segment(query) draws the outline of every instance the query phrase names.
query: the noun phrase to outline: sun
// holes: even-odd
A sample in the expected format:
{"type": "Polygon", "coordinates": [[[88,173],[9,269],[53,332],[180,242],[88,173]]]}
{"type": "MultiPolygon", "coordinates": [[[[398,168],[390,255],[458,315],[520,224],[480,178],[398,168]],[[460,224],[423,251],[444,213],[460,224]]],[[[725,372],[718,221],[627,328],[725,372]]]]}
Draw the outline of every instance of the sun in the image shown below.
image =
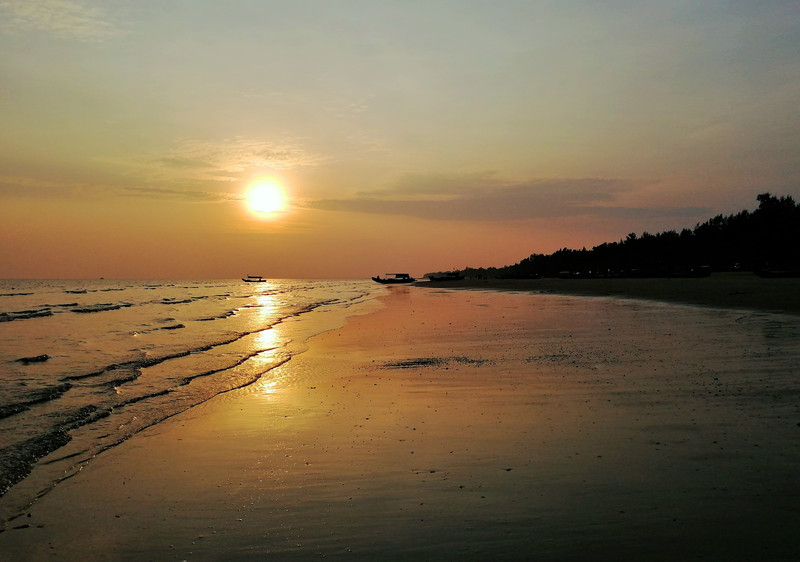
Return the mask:
{"type": "Polygon", "coordinates": [[[275,218],[285,213],[288,208],[288,198],[284,187],[277,181],[271,178],[263,178],[253,182],[248,188],[245,197],[245,201],[248,208],[252,213],[260,218],[275,218]]]}

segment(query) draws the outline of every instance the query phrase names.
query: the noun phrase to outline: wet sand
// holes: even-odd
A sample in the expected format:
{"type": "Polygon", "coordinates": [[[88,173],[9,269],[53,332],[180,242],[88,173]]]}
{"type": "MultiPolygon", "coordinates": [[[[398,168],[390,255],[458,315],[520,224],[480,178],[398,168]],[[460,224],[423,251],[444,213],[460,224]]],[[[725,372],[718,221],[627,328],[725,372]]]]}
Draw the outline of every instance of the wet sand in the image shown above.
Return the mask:
{"type": "Polygon", "coordinates": [[[648,278],[638,279],[630,278],[570,279],[548,278],[530,280],[496,279],[479,279],[454,282],[419,283],[421,287],[436,288],[449,287],[511,290],[592,296],[613,296],[692,304],[712,307],[745,309],[800,314],[800,278],[761,278],[750,272],[732,273],[713,273],[707,278],[648,278]]]}
{"type": "Polygon", "coordinates": [[[0,535],[0,551],[17,560],[304,560],[322,558],[372,560],[794,560],[800,551],[800,481],[795,475],[800,458],[800,385],[795,372],[800,359],[800,322],[794,316],[677,306],[654,302],[541,294],[397,287],[390,289],[381,310],[350,319],[345,327],[311,339],[309,349],[251,387],[222,395],[146,431],[98,457],[79,474],[56,487],[0,535]]]}

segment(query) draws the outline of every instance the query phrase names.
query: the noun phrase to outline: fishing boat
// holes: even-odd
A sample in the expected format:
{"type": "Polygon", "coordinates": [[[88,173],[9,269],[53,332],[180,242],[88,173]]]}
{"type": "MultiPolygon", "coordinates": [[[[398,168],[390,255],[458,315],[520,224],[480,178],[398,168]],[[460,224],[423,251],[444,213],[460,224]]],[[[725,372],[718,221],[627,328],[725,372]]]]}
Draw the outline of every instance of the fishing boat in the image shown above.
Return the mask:
{"type": "Polygon", "coordinates": [[[252,275],[247,275],[246,277],[241,279],[245,282],[251,283],[255,283],[266,282],[266,281],[262,276],[252,275]]]}
{"type": "Polygon", "coordinates": [[[372,277],[372,280],[378,283],[385,284],[405,284],[417,281],[407,273],[385,273],[386,277],[382,278],[380,276],[372,277]]]}

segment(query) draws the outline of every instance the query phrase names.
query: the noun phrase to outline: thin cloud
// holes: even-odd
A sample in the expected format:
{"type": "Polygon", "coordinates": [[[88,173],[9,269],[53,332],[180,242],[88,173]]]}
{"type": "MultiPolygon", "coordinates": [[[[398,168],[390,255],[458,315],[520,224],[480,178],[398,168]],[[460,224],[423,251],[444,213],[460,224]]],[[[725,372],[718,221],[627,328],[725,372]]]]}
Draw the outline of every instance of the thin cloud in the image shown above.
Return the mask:
{"type": "MultiPolygon", "coordinates": [[[[407,174],[379,193],[386,196],[407,196],[412,195],[416,196],[439,197],[479,192],[489,189],[498,189],[512,185],[503,182],[496,171],[482,171],[473,173],[455,174],[436,173],[428,174],[407,174]]],[[[376,196],[375,192],[360,194],[365,197],[376,196]]]]}
{"type": "Polygon", "coordinates": [[[699,206],[679,207],[665,206],[659,207],[621,207],[609,206],[607,207],[596,207],[593,214],[606,218],[621,219],[635,219],[674,218],[689,218],[706,217],[713,213],[713,209],[710,207],[699,206]]]}
{"type": "Polygon", "coordinates": [[[188,185],[200,182],[210,182],[214,183],[237,182],[255,173],[268,170],[278,172],[301,167],[317,166],[328,158],[307,151],[297,143],[288,141],[278,143],[243,137],[237,137],[220,141],[185,140],[177,143],[170,149],[164,152],[141,155],[128,159],[105,159],[110,163],[127,167],[131,174],[150,184],[188,185]]]}
{"type": "Polygon", "coordinates": [[[193,190],[185,190],[145,187],[128,187],[117,190],[122,195],[160,199],[184,200],[198,202],[212,202],[235,201],[242,199],[242,195],[228,192],[220,192],[193,190]]]}
{"type": "Polygon", "coordinates": [[[204,162],[190,159],[185,157],[173,156],[167,156],[169,157],[155,158],[149,161],[167,168],[180,169],[210,169],[214,167],[212,165],[204,162]]]}
{"type": "Polygon", "coordinates": [[[286,170],[298,167],[316,166],[326,159],[311,153],[296,144],[288,142],[276,143],[242,137],[236,137],[218,142],[191,140],[179,142],[168,154],[148,158],[150,162],[169,168],[194,168],[208,179],[218,179],[222,178],[237,179],[240,174],[251,170],[268,168],[274,170],[286,170]]]}
{"type": "Polygon", "coordinates": [[[226,191],[166,188],[147,186],[131,186],[66,182],[59,182],[43,179],[21,176],[0,176],[0,193],[15,194],[23,194],[34,197],[50,197],[55,195],[62,197],[102,198],[118,196],[157,199],[181,200],[191,202],[214,202],[237,201],[243,198],[241,194],[226,191]]]}
{"type": "Polygon", "coordinates": [[[97,162],[116,166],[123,171],[118,182],[98,184],[61,182],[50,179],[9,175],[0,177],[0,192],[37,194],[43,196],[58,194],[69,196],[81,194],[94,196],[111,195],[181,199],[192,201],[219,201],[241,199],[239,195],[229,193],[225,186],[244,180],[257,173],[269,171],[277,172],[299,167],[315,166],[327,159],[307,151],[298,145],[290,142],[276,143],[241,137],[215,142],[189,140],[180,142],[164,153],[142,155],[131,158],[97,158],[97,162]]]}
{"type": "Polygon", "coordinates": [[[23,0],[0,0],[0,11],[3,31],[36,31],[48,33],[61,38],[85,41],[101,41],[120,34],[121,30],[103,7],[94,2],[82,0],[41,0],[37,1],[23,0]]]}
{"type": "Polygon", "coordinates": [[[73,182],[59,182],[45,179],[19,175],[0,175],[0,193],[14,194],[15,195],[23,194],[31,196],[40,196],[55,193],[67,193],[84,191],[89,187],[85,184],[73,182]]]}
{"type": "Polygon", "coordinates": [[[517,221],[530,219],[581,216],[620,218],[686,217],[705,213],[708,209],[696,207],[633,208],[613,205],[618,195],[640,187],[633,182],[617,179],[591,178],[534,180],[513,184],[502,181],[489,171],[457,178],[452,176],[409,176],[387,189],[370,193],[362,193],[350,199],[328,199],[308,202],[307,206],[324,210],[380,214],[402,215],[431,220],[496,221],[517,221]]]}

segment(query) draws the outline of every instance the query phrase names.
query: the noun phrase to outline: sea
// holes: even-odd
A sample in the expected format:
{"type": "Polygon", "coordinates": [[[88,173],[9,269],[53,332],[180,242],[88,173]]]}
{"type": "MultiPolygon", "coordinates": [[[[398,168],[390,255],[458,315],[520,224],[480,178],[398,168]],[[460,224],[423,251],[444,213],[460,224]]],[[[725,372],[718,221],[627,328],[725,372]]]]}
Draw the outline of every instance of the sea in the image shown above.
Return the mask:
{"type": "Polygon", "coordinates": [[[348,316],[364,313],[380,305],[376,298],[387,290],[367,280],[270,280],[248,284],[241,280],[167,281],[99,280],[0,280],[0,518],[11,519],[60,481],[73,475],[98,454],[149,427],[220,394],[246,386],[271,375],[275,368],[307,349],[306,342],[315,335],[342,326],[348,316]]]}

